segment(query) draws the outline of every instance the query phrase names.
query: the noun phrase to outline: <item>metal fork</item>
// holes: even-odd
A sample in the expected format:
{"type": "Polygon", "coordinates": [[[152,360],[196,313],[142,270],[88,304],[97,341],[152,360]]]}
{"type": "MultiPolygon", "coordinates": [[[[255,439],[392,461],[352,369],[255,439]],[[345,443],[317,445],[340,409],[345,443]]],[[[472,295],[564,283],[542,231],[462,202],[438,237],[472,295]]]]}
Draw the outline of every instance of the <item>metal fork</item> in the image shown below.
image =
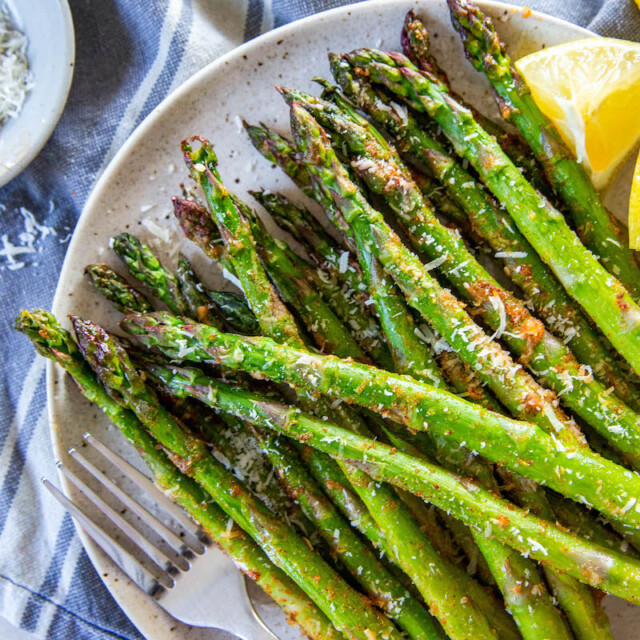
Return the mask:
{"type": "Polygon", "coordinates": [[[42,479],[43,484],[112,560],[143,590],[174,618],[189,625],[219,629],[233,633],[243,640],[278,640],[258,616],[248,595],[246,581],[231,561],[184,512],[154,485],[147,477],[89,433],[84,433],[84,441],[152,498],[158,508],[170,516],[176,529],[166,526],[144,507],[126,493],[111,479],[76,449],[69,449],[69,455],[94,477],[126,507],[150,527],[173,553],[166,551],[162,544],[153,543],[76,475],[61,463],[57,463],[60,472],[89,499],[136,549],[135,556],[124,548],[116,539],[96,523],[86,511],[75,504],[46,479],[42,479]]]}

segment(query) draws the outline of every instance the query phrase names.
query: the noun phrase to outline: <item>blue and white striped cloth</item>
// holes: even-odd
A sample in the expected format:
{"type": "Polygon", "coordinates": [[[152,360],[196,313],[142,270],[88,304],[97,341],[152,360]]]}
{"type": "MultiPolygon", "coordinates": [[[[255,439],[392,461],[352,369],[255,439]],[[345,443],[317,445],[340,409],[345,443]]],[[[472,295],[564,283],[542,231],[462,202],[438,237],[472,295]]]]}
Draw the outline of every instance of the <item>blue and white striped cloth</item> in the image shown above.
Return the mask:
{"type": "MultiPolygon", "coordinates": [[[[12,322],[20,308],[49,307],[70,235],[95,180],[133,130],[164,97],[205,64],[243,42],[263,32],[321,10],[348,3],[343,0],[167,0],[70,0],[76,31],[76,69],[69,100],[57,129],[40,155],[22,175],[0,190],[0,350],[2,366],[0,388],[0,616],[42,638],[67,639],[140,638],[140,634],[118,609],[85,555],[70,519],[42,489],[40,476],[56,477],[47,422],[43,359],[35,357],[29,342],[12,330],[12,322]]],[[[632,0],[526,0],[527,5],[615,37],[640,40],[640,12],[632,0]]]]}

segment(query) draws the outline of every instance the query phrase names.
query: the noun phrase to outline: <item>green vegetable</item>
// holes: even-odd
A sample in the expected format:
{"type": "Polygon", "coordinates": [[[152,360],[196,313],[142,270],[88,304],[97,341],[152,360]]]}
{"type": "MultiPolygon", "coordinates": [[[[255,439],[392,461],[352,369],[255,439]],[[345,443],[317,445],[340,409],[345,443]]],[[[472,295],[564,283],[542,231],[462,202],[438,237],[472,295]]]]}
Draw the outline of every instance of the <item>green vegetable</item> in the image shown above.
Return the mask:
{"type": "Polygon", "coordinates": [[[153,307],[144,295],[126,282],[123,278],[107,265],[101,264],[93,264],[85,266],[85,272],[90,278],[96,290],[112,303],[115,308],[123,313],[139,312],[144,313],[151,311],[153,307]]]}
{"type": "MultiPolygon", "coordinates": [[[[444,563],[391,487],[374,483],[363,472],[345,463],[342,469],[378,525],[383,531],[396,563],[408,574],[433,612],[450,636],[461,638],[467,637],[472,626],[476,637],[494,637],[493,625],[501,629],[501,637],[513,637],[516,633],[512,622],[475,582],[464,573],[456,571],[456,567],[444,563]],[[453,609],[461,603],[465,605],[463,615],[453,609]],[[491,625],[482,610],[491,611],[491,625]],[[462,601],[461,591],[469,592],[462,601]]],[[[279,342],[286,342],[304,348],[304,344],[295,330],[295,322],[286,309],[274,303],[279,301],[262,268],[248,222],[217,176],[216,157],[210,144],[199,138],[201,145],[195,152],[190,146],[190,142],[182,142],[185,159],[194,177],[203,188],[222,234],[229,258],[264,332],[279,342]],[[290,328],[285,332],[282,325],[290,328]]],[[[324,406],[303,396],[303,406],[312,407],[324,417],[336,420],[356,432],[368,434],[369,430],[364,422],[345,408],[324,406]]]]}
{"type": "MultiPolygon", "coordinates": [[[[567,394],[567,375],[582,377],[577,361],[590,366],[597,378],[608,386],[613,386],[619,397],[633,406],[638,407],[638,390],[629,383],[628,374],[604,344],[598,333],[520,232],[509,216],[428,130],[421,126],[409,112],[404,118],[390,106],[391,98],[356,75],[348,64],[340,56],[332,56],[332,71],[349,98],[394,136],[399,149],[414,165],[435,175],[443,188],[469,222],[474,233],[485,239],[498,254],[504,256],[505,272],[521,288],[539,316],[561,340],[543,339],[531,348],[537,351],[529,360],[530,366],[543,381],[558,393],[567,394]],[[550,369],[548,360],[561,363],[561,372],[556,372],[556,367],[550,369]],[[569,344],[576,358],[572,358],[569,350],[562,342],[569,344]]],[[[468,287],[469,283],[490,283],[492,290],[498,285],[475,260],[450,231],[444,229],[432,215],[419,216],[410,210],[398,214],[405,227],[411,230],[415,248],[435,259],[440,237],[448,241],[446,251],[454,248],[445,267],[453,268],[465,261],[470,260],[455,276],[453,283],[462,297],[473,301],[481,309],[486,300],[478,299],[482,294],[489,294],[482,285],[468,287]]],[[[565,400],[573,410],[583,414],[603,411],[590,400],[584,408],[583,382],[578,381],[565,400]]],[[[390,167],[398,160],[390,157],[383,141],[377,136],[374,142],[390,167]]],[[[522,341],[507,334],[505,339],[516,353],[522,353],[522,341]]],[[[361,118],[359,131],[371,138],[375,135],[361,118]]],[[[531,315],[520,305],[519,322],[531,315]]],[[[606,417],[616,413],[609,404],[602,413],[606,417]]],[[[490,309],[492,328],[496,328],[496,314],[490,309]]],[[[409,184],[415,203],[418,198],[414,185],[409,184]]],[[[596,399],[604,388],[588,396],[596,399]]],[[[513,327],[506,326],[507,332],[517,334],[513,327]]],[[[514,313],[507,318],[507,322],[515,322],[514,313]]],[[[633,424],[637,424],[637,416],[631,416],[633,424]]],[[[406,171],[398,172],[406,178],[406,171]]]]}
{"type": "Polygon", "coordinates": [[[167,270],[145,244],[134,236],[128,233],[122,233],[112,238],[111,246],[115,253],[121,258],[131,275],[148,286],[155,297],[163,301],[172,312],[183,315],[187,313],[187,304],[183,296],[179,283],[174,274],[167,270]]]}
{"type": "MultiPolygon", "coordinates": [[[[557,392],[561,400],[611,442],[640,468],[640,416],[615,397],[610,397],[605,387],[594,380],[572,354],[564,343],[547,332],[538,320],[531,316],[525,305],[497,283],[467,249],[460,237],[439,222],[404,165],[382,137],[354,112],[347,113],[336,106],[298,92],[289,92],[289,98],[338,130],[341,138],[354,154],[352,163],[372,191],[381,194],[397,215],[414,248],[428,261],[439,261],[438,269],[455,287],[461,298],[473,305],[475,313],[511,347],[511,351],[529,364],[534,373],[541,373],[542,382],[557,392]]],[[[499,399],[519,417],[533,421],[537,418],[507,404],[505,397],[499,395],[505,384],[489,373],[491,368],[483,363],[482,375],[499,399]]],[[[362,215],[374,221],[372,233],[386,236],[386,243],[394,242],[397,238],[378,214],[362,215]]],[[[412,258],[417,260],[400,244],[397,250],[405,264],[412,258]]],[[[469,359],[459,353],[471,366],[482,356],[474,350],[469,359]]],[[[518,378],[519,364],[514,371],[514,383],[518,378]]],[[[461,325],[447,326],[450,333],[461,325]]],[[[448,337],[444,330],[437,326],[442,335],[448,337]]],[[[522,372],[521,382],[529,378],[522,372]]],[[[536,387],[531,383],[526,393],[536,387]]]]}
{"type": "Polygon", "coordinates": [[[157,347],[174,359],[184,345],[190,351],[184,357],[190,361],[213,361],[224,366],[266,376],[270,379],[356,403],[418,431],[429,429],[434,435],[451,439],[521,475],[595,508],[625,526],[625,534],[637,542],[640,513],[634,507],[640,488],[640,476],[593,453],[587,446],[576,441],[562,442],[555,433],[548,434],[536,425],[514,420],[481,408],[447,392],[416,381],[409,377],[397,375],[366,365],[276,344],[267,338],[248,338],[222,333],[204,325],[186,324],[166,313],[128,315],[121,323],[122,329],[136,336],[146,345],[157,347]]]}
{"type": "Polygon", "coordinates": [[[541,562],[566,572],[581,581],[632,601],[640,601],[640,562],[571,534],[495,496],[470,480],[461,478],[415,457],[400,452],[390,446],[356,434],[305,413],[296,408],[269,401],[258,395],[232,388],[228,385],[199,375],[197,369],[176,369],[169,384],[180,388],[219,409],[250,421],[255,424],[277,430],[297,438],[338,458],[353,460],[380,480],[391,482],[451,511],[455,516],[481,531],[489,538],[499,540],[541,562]]]}
{"type": "MultiPolygon", "coordinates": [[[[528,88],[511,63],[490,19],[482,13],[475,4],[466,0],[448,0],[453,25],[461,35],[467,56],[476,69],[483,71],[493,88],[503,117],[516,127],[542,165],[551,184],[567,205],[580,238],[600,259],[605,268],[624,284],[637,300],[640,296],[640,270],[635,253],[630,249],[627,230],[604,206],[600,197],[586,173],[553,126],[536,104],[528,88]]],[[[543,223],[554,229],[554,235],[575,244],[563,225],[556,225],[554,211],[548,210],[549,220],[543,223]]],[[[607,281],[601,271],[595,268],[595,259],[587,262],[594,283],[607,281]]],[[[583,250],[575,260],[579,261],[576,275],[581,273],[580,266],[587,254],[583,250]]],[[[618,321],[615,326],[625,332],[626,323],[618,321]]],[[[615,286],[615,296],[623,291],[619,284],[615,286]]],[[[639,364],[630,361],[637,372],[639,364]]],[[[589,312],[588,303],[581,302],[589,312]]],[[[586,286],[586,278],[581,288],[586,286]]]]}
{"type": "Polygon", "coordinates": [[[333,626],[330,621],[295,582],[273,563],[262,550],[235,522],[230,523],[227,514],[211,500],[199,484],[179,471],[133,413],[110,396],[82,357],[77,346],[67,331],[62,328],[51,314],[45,311],[22,311],[15,322],[15,328],[27,335],[40,355],[55,361],[71,375],[83,395],[102,409],[108,417],[137,449],[153,475],[155,483],[181,505],[203,528],[207,533],[234,561],[239,569],[252,579],[280,605],[291,622],[299,626],[304,633],[316,640],[336,640],[342,636],[333,626]]]}
{"type": "Polygon", "coordinates": [[[204,442],[191,434],[159,404],[155,395],[145,384],[122,347],[100,327],[73,316],[72,321],[82,352],[99,379],[111,389],[112,393],[118,394],[163,447],[178,460],[181,468],[207,491],[227,514],[237,522],[265,551],[271,560],[297,583],[347,638],[370,640],[371,634],[377,634],[384,638],[401,638],[392,623],[378,612],[336,574],[317,553],[309,548],[302,538],[247,489],[210,454],[204,442]]]}
{"type": "Polygon", "coordinates": [[[640,309],[620,282],[606,271],[583,245],[558,211],[530,186],[493,138],[482,129],[467,110],[456,102],[438,81],[417,70],[409,60],[398,54],[389,55],[374,51],[361,49],[346,55],[349,63],[362,73],[369,74],[372,81],[382,83],[418,110],[425,112],[438,123],[458,154],[467,159],[500,202],[505,206],[523,234],[542,258],[552,269],[570,295],[577,300],[619,352],[636,371],[640,371],[640,309]]]}

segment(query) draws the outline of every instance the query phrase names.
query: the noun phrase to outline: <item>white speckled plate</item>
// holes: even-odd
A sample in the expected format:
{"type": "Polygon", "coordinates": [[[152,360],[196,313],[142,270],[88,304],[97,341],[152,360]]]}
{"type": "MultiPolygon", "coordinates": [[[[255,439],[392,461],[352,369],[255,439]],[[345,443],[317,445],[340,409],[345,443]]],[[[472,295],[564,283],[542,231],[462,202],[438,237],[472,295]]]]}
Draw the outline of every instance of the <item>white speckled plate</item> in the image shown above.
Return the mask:
{"type": "MultiPolygon", "coordinates": [[[[496,111],[483,78],[464,60],[461,45],[451,26],[444,0],[420,1],[392,0],[368,2],[326,12],[284,27],[256,39],[206,67],[161,104],[132,135],[98,182],[79,222],[69,248],[56,293],[53,311],[60,319],[72,312],[115,328],[118,317],[93,292],[81,273],[86,263],[105,262],[118,266],[107,246],[111,235],[127,229],[157,243],[158,253],[170,263],[178,247],[193,257],[196,268],[211,285],[221,286],[223,280],[182,237],[170,214],[169,197],[178,191],[180,181],[186,178],[178,147],[182,138],[199,133],[214,141],[225,182],[242,196],[250,188],[263,187],[300,197],[285,177],[258,156],[239,127],[238,114],[253,122],[263,121],[286,130],[288,113],[272,86],[278,84],[318,91],[309,79],[317,75],[330,76],[325,53],[368,45],[398,51],[400,30],[406,10],[417,5],[431,32],[434,51],[449,74],[456,88],[487,112],[496,111]],[[157,240],[141,223],[146,217],[171,229],[169,242],[157,240]]],[[[96,409],[88,405],[59,370],[50,365],[48,385],[53,444],[57,456],[71,464],[65,451],[79,442],[87,428],[139,464],[136,455],[96,409]]],[[[217,631],[188,628],[172,620],[125,578],[81,531],[80,535],[95,566],[119,604],[146,637],[156,639],[207,639],[224,637],[217,631]]],[[[502,18],[497,25],[515,58],[536,49],[590,35],[576,26],[535,13],[524,19],[521,9],[482,1],[489,13],[502,18]]],[[[628,640],[639,637],[640,613],[634,606],[608,599],[617,638],[628,640]]],[[[298,637],[297,632],[285,626],[277,607],[264,603],[263,612],[283,639],[298,637]]],[[[65,491],[75,494],[71,487],[61,478],[65,491]]]]}

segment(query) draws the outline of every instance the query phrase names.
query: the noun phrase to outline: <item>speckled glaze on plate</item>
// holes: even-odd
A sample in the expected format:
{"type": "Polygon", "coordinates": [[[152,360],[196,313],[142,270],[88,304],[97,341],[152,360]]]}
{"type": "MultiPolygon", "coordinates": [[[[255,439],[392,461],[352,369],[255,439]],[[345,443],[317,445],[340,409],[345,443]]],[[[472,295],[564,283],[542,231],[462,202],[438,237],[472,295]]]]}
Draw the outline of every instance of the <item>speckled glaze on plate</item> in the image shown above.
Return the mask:
{"type": "MultiPolygon", "coordinates": [[[[320,75],[330,77],[326,53],[368,46],[398,51],[400,30],[405,13],[411,7],[417,8],[429,27],[436,56],[448,72],[456,89],[487,113],[495,113],[495,106],[483,77],[465,62],[461,45],[451,26],[445,0],[367,2],[325,12],[286,26],[255,39],[203,69],[155,109],[128,140],[98,182],[77,225],[60,277],[52,311],[61,319],[71,312],[115,328],[118,318],[94,293],[82,274],[85,264],[102,261],[120,267],[108,248],[109,237],[126,229],[154,242],[159,255],[173,267],[178,248],[190,256],[199,272],[210,286],[228,286],[215,267],[211,267],[182,236],[170,213],[169,197],[179,191],[179,183],[187,178],[179,151],[180,140],[197,133],[212,139],[219,157],[222,176],[228,186],[245,197],[247,189],[260,187],[282,191],[299,201],[300,195],[282,174],[260,158],[241,129],[238,115],[252,122],[262,121],[284,132],[287,128],[287,110],[272,85],[277,84],[318,91],[309,78],[320,75]],[[141,222],[147,218],[171,230],[165,240],[155,237],[141,222]]],[[[90,406],[56,367],[49,364],[48,383],[51,434],[56,455],[74,467],[65,451],[80,442],[83,432],[90,430],[143,469],[137,455],[95,407],[90,406]]],[[[199,640],[230,637],[218,631],[189,628],[173,620],[123,576],[108,558],[80,531],[85,548],[104,582],[124,611],[147,638],[199,640]]],[[[479,3],[498,20],[497,25],[514,58],[534,50],[591,35],[576,26],[535,12],[525,19],[520,8],[489,2],[479,3]]],[[[606,598],[616,637],[625,640],[640,638],[640,611],[622,601],[606,598]]],[[[282,640],[300,637],[297,631],[287,626],[279,610],[261,594],[255,594],[262,614],[282,640]]],[[[621,200],[611,204],[621,214],[628,179],[624,173],[611,191],[621,200]]],[[[65,491],[75,496],[76,492],[61,478],[65,491]]]]}

